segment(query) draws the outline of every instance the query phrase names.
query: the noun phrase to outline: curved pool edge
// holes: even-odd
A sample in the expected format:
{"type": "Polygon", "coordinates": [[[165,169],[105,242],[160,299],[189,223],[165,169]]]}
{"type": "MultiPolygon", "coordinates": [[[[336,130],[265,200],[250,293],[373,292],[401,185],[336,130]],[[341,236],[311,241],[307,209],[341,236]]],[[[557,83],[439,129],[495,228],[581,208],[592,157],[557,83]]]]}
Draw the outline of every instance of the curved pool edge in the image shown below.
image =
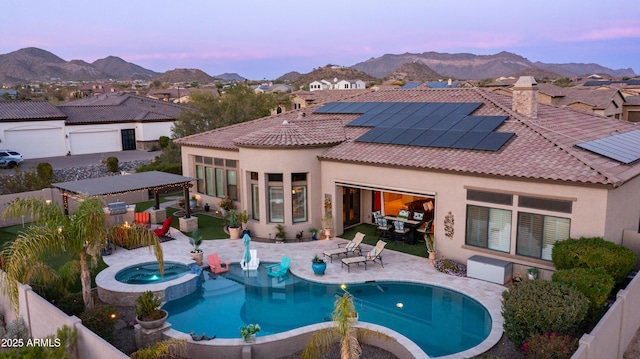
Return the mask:
{"type": "MultiPolygon", "coordinates": [[[[448,289],[465,295],[473,299],[482,305],[490,315],[492,323],[490,332],[482,342],[475,346],[466,350],[445,356],[431,357],[426,354],[423,358],[454,359],[474,357],[482,354],[486,352],[496,345],[501,339],[504,333],[503,326],[503,319],[501,311],[501,301],[495,302],[491,300],[495,298],[485,292],[479,296],[477,292],[473,292],[478,286],[473,284],[480,282],[483,286],[488,285],[501,292],[508,289],[507,287],[467,277],[458,277],[438,272],[426,278],[428,280],[387,278],[384,276],[372,281],[378,282],[387,281],[399,281],[411,283],[431,285],[448,289]],[[470,281],[469,285],[457,286],[453,284],[460,281],[470,281]]],[[[361,280],[356,280],[339,282],[324,280],[324,276],[318,276],[303,269],[299,270],[291,268],[290,271],[295,275],[306,280],[318,283],[335,284],[354,284],[365,283],[361,280]]],[[[413,346],[419,348],[414,342],[398,333],[396,334],[402,337],[413,346]]],[[[392,332],[397,333],[389,328],[383,327],[392,332]]],[[[420,353],[425,353],[420,348],[420,353]]]]}
{"type": "MultiPolygon", "coordinates": [[[[167,289],[172,288],[179,288],[179,296],[188,295],[196,289],[196,283],[199,274],[187,273],[178,278],[169,281],[152,284],[128,284],[117,281],[115,276],[120,271],[131,265],[115,265],[106,268],[96,275],[95,280],[99,299],[106,303],[118,306],[136,306],[136,300],[140,294],[146,291],[151,291],[163,302],[169,300],[176,299],[175,294],[170,294],[171,298],[167,299],[167,289]]],[[[177,260],[172,260],[169,262],[175,262],[190,266],[194,262],[189,262],[177,260]]]]}
{"type": "MultiPolygon", "coordinates": [[[[306,347],[309,340],[315,332],[334,326],[330,321],[306,326],[275,334],[255,337],[255,343],[246,343],[241,339],[218,338],[207,341],[193,341],[189,334],[170,328],[163,332],[164,339],[185,339],[187,343],[189,356],[199,358],[211,357],[212,351],[216,356],[225,357],[241,357],[243,348],[247,345],[251,347],[252,357],[283,357],[302,350],[306,347]]],[[[366,322],[358,322],[354,327],[380,332],[384,336],[369,336],[364,339],[364,343],[389,351],[400,359],[430,359],[428,355],[412,341],[401,334],[386,327],[366,322]]],[[[211,336],[216,333],[206,333],[211,336]]]]}

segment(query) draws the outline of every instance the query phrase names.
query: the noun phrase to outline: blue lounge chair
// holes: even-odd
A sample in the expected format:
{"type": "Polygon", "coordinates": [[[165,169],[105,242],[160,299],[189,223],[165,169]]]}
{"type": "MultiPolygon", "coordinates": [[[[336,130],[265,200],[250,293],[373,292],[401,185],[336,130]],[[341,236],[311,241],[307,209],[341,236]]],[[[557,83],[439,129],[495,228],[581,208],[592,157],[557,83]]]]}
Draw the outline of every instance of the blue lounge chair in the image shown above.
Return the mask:
{"type": "Polygon", "coordinates": [[[286,257],[282,257],[282,259],[280,263],[269,265],[266,266],[267,270],[267,272],[269,276],[278,277],[282,276],[286,274],[290,267],[290,258],[286,257]]]}

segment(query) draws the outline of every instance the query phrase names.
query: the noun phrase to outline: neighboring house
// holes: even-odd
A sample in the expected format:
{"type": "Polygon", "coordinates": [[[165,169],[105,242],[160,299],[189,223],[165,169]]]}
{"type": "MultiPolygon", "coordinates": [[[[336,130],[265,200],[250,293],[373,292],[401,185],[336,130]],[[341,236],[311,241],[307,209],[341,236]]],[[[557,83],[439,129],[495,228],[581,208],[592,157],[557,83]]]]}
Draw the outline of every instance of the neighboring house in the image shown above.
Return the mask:
{"type": "MultiPolygon", "coordinates": [[[[620,90],[607,87],[601,87],[597,88],[589,87],[570,87],[564,88],[549,84],[539,84],[538,103],[569,107],[601,116],[622,119],[623,108],[625,99],[620,90]]],[[[512,94],[512,88],[495,88],[494,92],[506,95],[512,94]]]]}
{"type": "Polygon", "coordinates": [[[112,93],[117,91],[112,84],[108,83],[88,83],[82,85],[79,89],[82,97],[93,96],[102,94],[107,93],[112,93]]]}
{"type": "Polygon", "coordinates": [[[171,137],[173,123],[184,107],[135,95],[122,93],[109,93],[90,97],[56,106],[44,101],[0,101],[0,140],[3,147],[18,151],[27,159],[80,154],[110,152],[126,150],[147,150],[157,143],[160,136],[171,137]]]}
{"type": "Polygon", "coordinates": [[[554,270],[550,255],[555,242],[569,237],[598,236],[621,244],[623,229],[638,231],[640,219],[640,131],[635,124],[602,117],[565,107],[537,103],[538,90],[532,77],[523,77],[516,83],[511,97],[497,94],[488,89],[428,89],[421,87],[413,90],[383,89],[362,92],[343,101],[309,105],[305,108],[194,135],[175,140],[182,147],[183,175],[199,178],[196,190],[204,201],[217,207],[220,197],[231,196],[239,210],[247,210],[252,235],[269,238],[277,224],[284,224],[289,240],[299,231],[322,227],[321,219],[328,213],[332,215],[334,232],[339,234],[352,225],[372,222],[372,211],[395,216],[401,209],[431,213],[439,255],[463,262],[477,254],[509,261],[518,265],[554,270]]]}
{"type": "Polygon", "coordinates": [[[625,98],[623,110],[623,114],[622,119],[626,121],[633,122],[640,122],[640,96],[629,96],[625,98]]]}
{"type": "Polygon", "coordinates": [[[309,89],[310,91],[327,90],[333,89],[333,87],[332,83],[326,80],[322,80],[318,81],[314,81],[310,83],[309,89]]]}
{"type": "Polygon", "coordinates": [[[361,80],[340,80],[334,84],[333,89],[340,90],[348,90],[361,89],[365,89],[366,87],[365,82],[361,80]]]}
{"type": "Polygon", "coordinates": [[[2,98],[13,99],[17,99],[18,97],[18,93],[16,90],[10,89],[0,89],[0,97],[2,98]]]}
{"type": "Polygon", "coordinates": [[[175,104],[189,103],[192,92],[206,92],[210,93],[215,96],[219,96],[219,92],[217,88],[178,88],[160,89],[153,89],[148,92],[147,97],[154,99],[160,100],[166,102],[177,103],[175,104]]]}

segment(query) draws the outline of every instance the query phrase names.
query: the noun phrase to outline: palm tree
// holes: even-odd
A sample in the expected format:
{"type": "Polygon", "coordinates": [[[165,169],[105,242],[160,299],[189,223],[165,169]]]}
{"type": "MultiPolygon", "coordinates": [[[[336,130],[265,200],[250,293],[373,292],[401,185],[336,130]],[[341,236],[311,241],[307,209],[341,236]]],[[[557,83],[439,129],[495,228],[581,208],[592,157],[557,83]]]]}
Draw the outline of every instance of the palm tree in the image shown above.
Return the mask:
{"type": "Polygon", "coordinates": [[[317,358],[329,349],[337,339],[339,339],[341,352],[340,359],[356,359],[360,357],[361,352],[361,348],[358,341],[354,325],[357,314],[352,297],[346,290],[342,296],[338,296],[334,304],[334,310],[332,314],[333,327],[321,330],[314,334],[301,354],[301,358],[305,359],[310,358],[317,358]]]}
{"type": "MultiPolygon", "coordinates": [[[[19,233],[15,241],[3,251],[4,264],[3,268],[8,276],[2,278],[3,290],[9,293],[15,310],[18,305],[18,295],[17,286],[18,282],[28,282],[37,277],[44,279],[59,279],[58,273],[44,263],[47,257],[65,252],[75,260],[66,266],[78,268],[75,273],[79,272],[85,309],[94,308],[91,293],[91,268],[95,267],[102,249],[106,247],[109,238],[119,238],[122,234],[123,228],[119,226],[106,227],[102,200],[97,197],[87,197],[79,203],[74,214],[66,216],[62,207],[57,204],[33,198],[14,200],[3,213],[3,218],[27,216],[34,221],[27,231],[19,233]]],[[[163,255],[159,238],[150,230],[135,225],[126,229],[127,241],[133,245],[154,246],[154,252],[162,271],[163,265],[163,255]]]]}

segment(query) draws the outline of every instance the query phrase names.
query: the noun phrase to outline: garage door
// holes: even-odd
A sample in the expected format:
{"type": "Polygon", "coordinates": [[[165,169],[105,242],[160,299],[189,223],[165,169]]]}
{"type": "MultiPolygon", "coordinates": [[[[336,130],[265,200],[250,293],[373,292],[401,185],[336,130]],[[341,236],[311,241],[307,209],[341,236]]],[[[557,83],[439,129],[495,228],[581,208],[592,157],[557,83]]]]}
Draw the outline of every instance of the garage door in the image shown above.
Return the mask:
{"type": "Polygon", "coordinates": [[[72,155],[83,154],[120,151],[122,150],[120,134],[119,130],[115,129],[108,129],[110,130],[87,132],[78,132],[69,134],[70,146],[72,155]]]}
{"type": "Polygon", "coordinates": [[[64,135],[61,128],[50,128],[46,129],[10,130],[5,131],[5,143],[0,147],[14,150],[20,152],[25,159],[38,158],[57,156],[62,156],[66,154],[64,143],[64,135]]]}

